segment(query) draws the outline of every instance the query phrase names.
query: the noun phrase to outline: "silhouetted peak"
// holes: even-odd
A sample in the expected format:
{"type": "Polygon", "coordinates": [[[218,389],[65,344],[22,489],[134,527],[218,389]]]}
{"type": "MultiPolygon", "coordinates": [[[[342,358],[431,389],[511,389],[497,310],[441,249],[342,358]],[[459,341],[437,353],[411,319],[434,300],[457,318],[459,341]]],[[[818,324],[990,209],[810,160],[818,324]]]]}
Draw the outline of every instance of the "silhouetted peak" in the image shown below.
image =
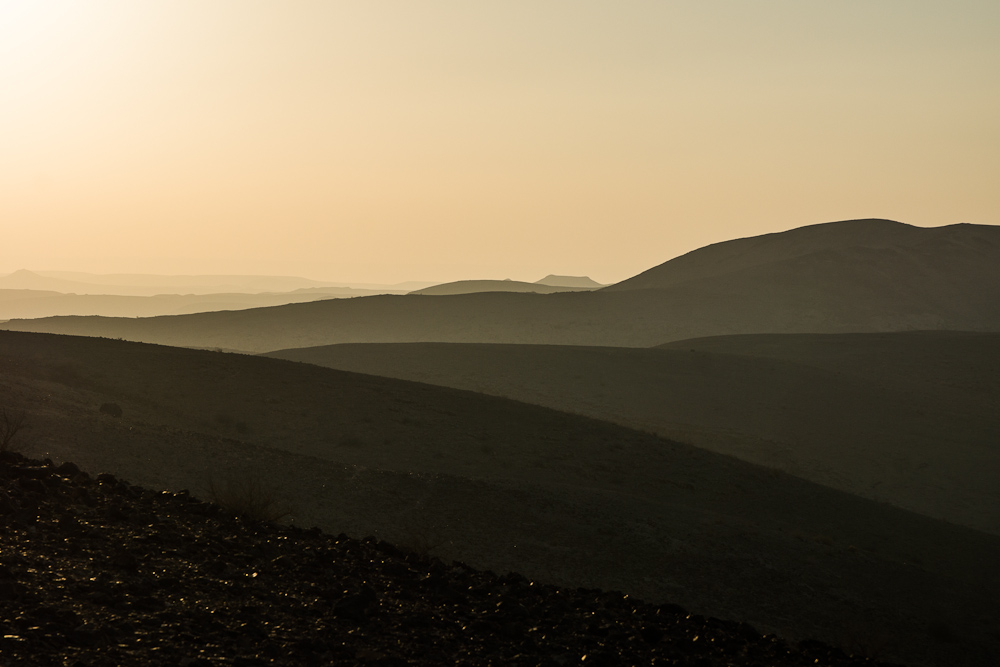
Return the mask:
{"type": "Polygon", "coordinates": [[[689,281],[710,278],[749,268],[773,264],[820,253],[838,253],[891,248],[910,248],[930,239],[942,240],[957,234],[968,234],[970,229],[976,228],[990,234],[998,232],[1000,228],[978,225],[972,225],[959,229],[957,225],[925,228],[887,219],[867,218],[815,224],[784,231],[720,242],[691,251],[608,288],[612,290],[641,289],[661,289],[689,281]]]}
{"type": "Polygon", "coordinates": [[[540,284],[552,286],[565,287],[596,288],[602,287],[603,285],[586,276],[570,276],[550,274],[548,276],[535,282],[535,284],[540,284]]]}

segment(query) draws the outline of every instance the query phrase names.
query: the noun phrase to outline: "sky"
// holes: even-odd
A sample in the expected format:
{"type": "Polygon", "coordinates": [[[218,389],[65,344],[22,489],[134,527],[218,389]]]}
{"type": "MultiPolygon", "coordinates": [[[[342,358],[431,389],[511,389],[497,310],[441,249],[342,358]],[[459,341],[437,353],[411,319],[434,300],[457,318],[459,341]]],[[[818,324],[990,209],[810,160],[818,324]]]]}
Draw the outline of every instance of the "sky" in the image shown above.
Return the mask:
{"type": "Polygon", "coordinates": [[[1000,221],[1000,2],[900,0],[777,1],[411,0],[318,1],[306,0],[0,0],[0,274],[22,269],[99,272],[279,274],[347,282],[505,278],[534,281],[552,272],[613,283],[709,243],[842,219],[884,217],[921,226],[1000,221]]]}

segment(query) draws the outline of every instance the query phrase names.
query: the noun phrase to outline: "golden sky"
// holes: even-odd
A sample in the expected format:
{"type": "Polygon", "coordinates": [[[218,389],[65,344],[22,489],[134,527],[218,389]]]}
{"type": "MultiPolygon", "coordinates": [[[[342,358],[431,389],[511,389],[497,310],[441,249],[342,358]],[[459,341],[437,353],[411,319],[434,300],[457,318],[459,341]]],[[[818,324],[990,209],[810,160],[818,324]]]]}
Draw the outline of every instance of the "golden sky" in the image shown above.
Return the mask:
{"type": "Polygon", "coordinates": [[[549,273],[584,275],[612,283],[707,243],[846,218],[885,217],[926,227],[961,222],[1000,224],[1000,1],[774,1],[564,0],[360,0],[353,2],[290,0],[0,0],[0,274],[20,269],[111,272],[292,274],[327,280],[382,282],[492,278],[535,280],[549,273]]]}

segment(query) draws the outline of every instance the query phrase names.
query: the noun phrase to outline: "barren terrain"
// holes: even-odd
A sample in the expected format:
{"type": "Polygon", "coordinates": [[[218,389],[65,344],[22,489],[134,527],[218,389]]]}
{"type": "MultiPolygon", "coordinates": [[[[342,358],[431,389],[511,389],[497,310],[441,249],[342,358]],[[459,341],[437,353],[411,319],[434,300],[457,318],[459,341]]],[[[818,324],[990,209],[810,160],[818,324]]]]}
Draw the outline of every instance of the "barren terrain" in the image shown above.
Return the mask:
{"type": "Polygon", "coordinates": [[[595,420],[468,392],[342,372],[279,360],[104,340],[7,332],[0,336],[0,404],[27,409],[34,427],[19,437],[18,447],[26,453],[113,474],[154,489],[206,491],[210,476],[262,472],[295,508],[294,523],[359,536],[371,535],[450,560],[565,586],[618,590],[651,602],[679,604],[694,613],[744,621],[793,641],[812,638],[910,664],[991,664],[999,645],[1000,585],[994,565],[1000,558],[1000,538],[887,506],[711,452],[595,420]],[[99,411],[106,402],[121,406],[121,418],[99,411]]]}
{"type": "Polygon", "coordinates": [[[909,332],[885,334],[821,334],[730,336],[681,341],[654,349],[594,347],[423,343],[399,344],[350,344],[278,351],[269,356],[502,396],[617,423],[777,469],[845,491],[1000,535],[1000,368],[1000,333],[909,332]]]}

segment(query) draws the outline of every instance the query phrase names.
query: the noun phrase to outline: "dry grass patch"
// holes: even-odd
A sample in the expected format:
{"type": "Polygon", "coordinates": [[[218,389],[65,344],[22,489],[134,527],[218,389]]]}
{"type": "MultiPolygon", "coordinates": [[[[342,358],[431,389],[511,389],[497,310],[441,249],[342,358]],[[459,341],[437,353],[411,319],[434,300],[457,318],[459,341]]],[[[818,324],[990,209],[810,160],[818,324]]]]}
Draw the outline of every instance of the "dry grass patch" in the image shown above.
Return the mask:
{"type": "Polygon", "coordinates": [[[10,409],[6,408],[0,408],[0,452],[7,452],[11,442],[19,432],[28,426],[27,413],[23,410],[10,409]]]}
{"type": "Polygon", "coordinates": [[[209,497],[218,505],[240,516],[254,521],[269,522],[278,522],[293,515],[293,506],[267,478],[262,470],[252,467],[231,470],[220,477],[211,474],[208,483],[209,497]]]}

